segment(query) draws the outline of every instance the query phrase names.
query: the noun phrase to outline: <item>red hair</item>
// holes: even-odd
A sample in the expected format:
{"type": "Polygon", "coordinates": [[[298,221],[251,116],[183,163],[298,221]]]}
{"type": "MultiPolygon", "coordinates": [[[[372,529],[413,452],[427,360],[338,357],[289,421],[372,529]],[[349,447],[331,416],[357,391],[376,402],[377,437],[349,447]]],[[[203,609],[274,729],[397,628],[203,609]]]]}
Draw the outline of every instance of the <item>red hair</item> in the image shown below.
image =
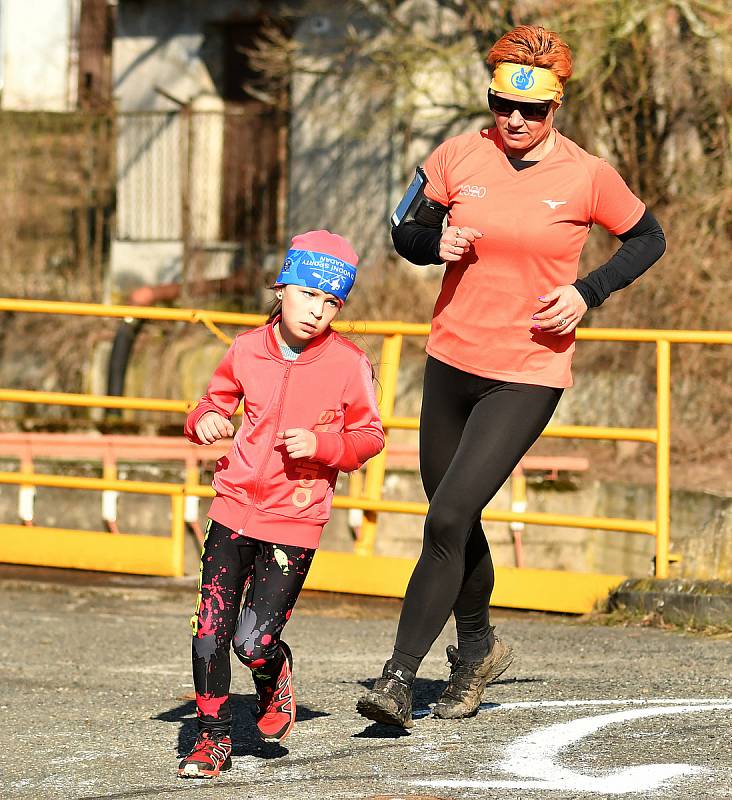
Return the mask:
{"type": "Polygon", "coordinates": [[[491,48],[486,59],[492,70],[499,63],[506,62],[549,69],[553,72],[563,86],[572,74],[573,60],[570,48],[560,39],[559,35],[540,26],[521,25],[503,35],[491,48]]]}

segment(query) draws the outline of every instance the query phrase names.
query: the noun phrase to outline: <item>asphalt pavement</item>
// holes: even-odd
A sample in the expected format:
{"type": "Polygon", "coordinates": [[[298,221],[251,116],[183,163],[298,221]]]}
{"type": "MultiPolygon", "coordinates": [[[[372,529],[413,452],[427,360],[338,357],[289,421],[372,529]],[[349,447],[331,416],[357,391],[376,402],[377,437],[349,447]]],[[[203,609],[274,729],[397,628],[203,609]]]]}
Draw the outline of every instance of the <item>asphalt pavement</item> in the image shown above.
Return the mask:
{"type": "Polygon", "coordinates": [[[294,652],[298,723],[284,746],[263,744],[254,735],[252,679],[234,658],[232,694],[235,718],[233,769],[210,783],[176,778],[177,757],[195,738],[188,621],[196,592],[192,582],[77,575],[75,581],[42,572],[0,572],[1,629],[0,798],[51,798],[165,798],[184,793],[197,798],[279,800],[436,798],[577,799],[622,796],[667,799],[732,797],[732,640],[642,627],[605,627],[562,616],[496,611],[497,630],[517,651],[514,667],[488,689],[477,717],[465,721],[443,721],[430,716],[430,708],[446,683],[445,648],[455,637],[450,625],[425,660],[416,683],[415,726],[408,734],[366,721],[355,713],[355,701],[379,672],[392,644],[400,604],[395,601],[312,594],[302,596],[284,635],[294,652]]]}

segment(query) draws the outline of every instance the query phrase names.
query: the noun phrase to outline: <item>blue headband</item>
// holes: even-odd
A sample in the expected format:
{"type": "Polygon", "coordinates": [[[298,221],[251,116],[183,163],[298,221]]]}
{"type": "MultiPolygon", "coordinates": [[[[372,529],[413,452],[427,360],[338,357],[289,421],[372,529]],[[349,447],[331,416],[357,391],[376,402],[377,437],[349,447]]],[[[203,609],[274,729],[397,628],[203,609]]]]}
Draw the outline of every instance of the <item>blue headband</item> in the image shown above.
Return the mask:
{"type": "Polygon", "coordinates": [[[287,254],[282,269],[274,284],[279,285],[290,284],[315,288],[338,297],[341,301],[345,301],[355,281],[356,273],[355,267],[339,258],[320,252],[296,249],[290,249],[287,254]]]}

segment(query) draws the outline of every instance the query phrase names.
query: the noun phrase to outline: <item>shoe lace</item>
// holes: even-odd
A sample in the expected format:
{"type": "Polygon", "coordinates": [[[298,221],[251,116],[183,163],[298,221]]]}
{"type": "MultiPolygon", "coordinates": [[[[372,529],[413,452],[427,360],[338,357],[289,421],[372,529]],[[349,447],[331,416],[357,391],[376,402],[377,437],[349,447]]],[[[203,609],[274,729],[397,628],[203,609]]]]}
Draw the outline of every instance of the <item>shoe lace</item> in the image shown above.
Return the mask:
{"type": "Polygon", "coordinates": [[[291,693],[285,691],[286,681],[281,676],[274,678],[269,678],[265,681],[255,677],[255,684],[257,691],[257,703],[259,707],[259,713],[264,714],[271,713],[279,710],[287,704],[291,702],[291,693]]]}
{"type": "Polygon", "coordinates": [[[452,663],[448,662],[451,668],[447,686],[444,693],[454,699],[459,700],[463,694],[470,690],[475,676],[472,670],[467,663],[458,659],[452,663]]]}
{"type": "Polygon", "coordinates": [[[207,753],[212,750],[224,739],[228,738],[228,734],[206,730],[199,733],[199,734],[192,750],[190,754],[207,753]]]}
{"type": "Polygon", "coordinates": [[[258,708],[260,714],[266,713],[272,707],[275,694],[275,687],[271,684],[263,684],[257,686],[257,696],[256,701],[258,708]]]}

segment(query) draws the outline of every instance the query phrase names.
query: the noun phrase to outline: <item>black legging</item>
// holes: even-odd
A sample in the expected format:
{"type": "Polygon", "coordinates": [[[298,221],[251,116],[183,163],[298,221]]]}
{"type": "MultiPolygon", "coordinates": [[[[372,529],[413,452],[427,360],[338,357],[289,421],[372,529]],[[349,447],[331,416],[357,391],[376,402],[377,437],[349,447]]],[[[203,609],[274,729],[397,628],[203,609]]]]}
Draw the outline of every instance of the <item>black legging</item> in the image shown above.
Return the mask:
{"type": "Polygon", "coordinates": [[[193,629],[192,660],[199,727],[228,733],[231,725],[229,695],[231,675],[230,654],[231,643],[239,660],[259,674],[276,673],[281,664],[280,636],[305,581],[316,550],[261,541],[238,533],[214,521],[209,521],[202,551],[199,592],[194,615],[191,620],[193,629]],[[242,593],[247,591],[242,605],[242,593]]]}
{"type": "Polygon", "coordinates": [[[407,588],[397,632],[394,659],[414,672],[454,611],[460,651],[465,660],[477,660],[487,653],[491,645],[488,606],[495,581],[490,551],[480,522],[480,514],[548,423],[561,397],[562,389],[529,384],[511,383],[477,376],[428,357],[425,373],[420,426],[420,465],[422,480],[430,505],[425,523],[423,549],[407,588]]]}

